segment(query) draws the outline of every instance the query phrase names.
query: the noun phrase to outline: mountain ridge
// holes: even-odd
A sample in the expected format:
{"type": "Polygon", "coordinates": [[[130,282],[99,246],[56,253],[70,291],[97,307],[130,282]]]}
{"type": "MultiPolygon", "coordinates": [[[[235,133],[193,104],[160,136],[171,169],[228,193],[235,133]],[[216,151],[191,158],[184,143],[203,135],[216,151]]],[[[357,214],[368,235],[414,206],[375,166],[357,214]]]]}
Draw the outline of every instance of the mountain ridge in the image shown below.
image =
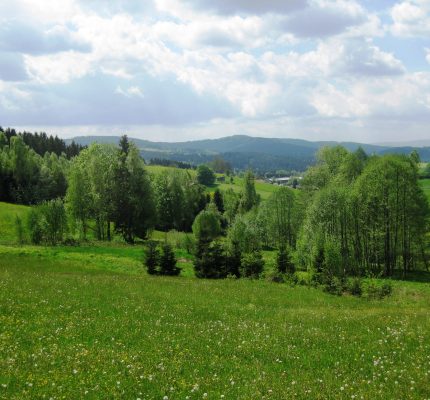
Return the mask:
{"type": "MultiPolygon", "coordinates": [[[[315,162],[315,154],[321,147],[341,145],[353,152],[360,147],[369,154],[382,154],[393,153],[408,154],[416,149],[423,161],[430,162],[430,147],[414,147],[408,146],[394,147],[354,142],[318,141],[310,141],[302,139],[256,137],[244,135],[235,135],[216,139],[207,139],[179,142],[160,142],[130,137],[128,138],[137,145],[144,159],[157,158],[163,158],[186,162],[199,163],[210,161],[214,156],[220,156],[232,163],[233,167],[241,169],[250,167],[257,170],[268,169],[269,165],[273,165],[271,169],[293,169],[302,170],[315,162]]],[[[79,136],[72,139],[67,139],[68,142],[74,141],[83,145],[88,145],[94,142],[118,144],[119,136],[79,136]]]]}

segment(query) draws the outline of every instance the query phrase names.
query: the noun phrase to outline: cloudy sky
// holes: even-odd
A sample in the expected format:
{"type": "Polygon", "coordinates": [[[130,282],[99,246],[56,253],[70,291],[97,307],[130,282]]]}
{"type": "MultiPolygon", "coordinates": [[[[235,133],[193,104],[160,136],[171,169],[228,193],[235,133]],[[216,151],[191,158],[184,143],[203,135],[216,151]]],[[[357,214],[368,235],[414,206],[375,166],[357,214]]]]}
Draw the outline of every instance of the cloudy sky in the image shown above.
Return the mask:
{"type": "Polygon", "coordinates": [[[398,141],[430,138],[430,0],[168,0],[0,0],[0,125],[45,131],[67,137],[85,134],[119,134],[125,132],[131,136],[169,141],[220,137],[233,134],[247,134],[256,136],[335,140],[353,140],[365,142],[398,141]]]}

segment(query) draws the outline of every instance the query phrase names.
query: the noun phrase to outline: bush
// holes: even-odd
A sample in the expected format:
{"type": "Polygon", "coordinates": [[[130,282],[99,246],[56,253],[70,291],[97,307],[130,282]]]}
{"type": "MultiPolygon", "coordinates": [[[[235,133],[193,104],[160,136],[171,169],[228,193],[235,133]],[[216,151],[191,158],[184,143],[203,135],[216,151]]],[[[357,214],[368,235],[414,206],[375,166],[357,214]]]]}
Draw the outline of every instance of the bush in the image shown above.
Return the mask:
{"type": "Polygon", "coordinates": [[[348,282],[347,289],[349,293],[355,296],[359,297],[361,296],[363,291],[362,286],[362,282],[360,278],[356,277],[351,279],[348,282]]]}
{"type": "Polygon", "coordinates": [[[363,296],[371,300],[379,300],[392,294],[392,287],[391,283],[386,281],[382,283],[382,284],[374,280],[368,280],[364,286],[363,291],[363,296]]]}
{"type": "Polygon", "coordinates": [[[146,243],[145,250],[145,254],[144,263],[147,269],[148,274],[153,275],[158,274],[159,272],[157,268],[159,264],[159,252],[157,247],[157,243],[154,241],[149,241],[146,243]]]}
{"type": "Polygon", "coordinates": [[[31,243],[37,245],[41,243],[43,239],[44,235],[42,223],[42,216],[38,208],[32,207],[28,214],[27,225],[30,237],[31,243]]]}
{"type": "Polygon", "coordinates": [[[160,272],[161,275],[176,276],[180,274],[181,269],[177,267],[177,260],[171,245],[167,242],[164,242],[161,248],[161,254],[159,258],[160,272]]]}
{"type": "Polygon", "coordinates": [[[277,269],[277,271],[282,274],[285,273],[293,274],[295,271],[295,267],[291,259],[290,253],[287,248],[286,246],[281,246],[277,254],[277,260],[276,258],[277,264],[276,263],[277,269]]]}
{"type": "Polygon", "coordinates": [[[325,285],[324,287],[324,291],[328,293],[340,296],[342,295],[345,288],[344,286],[344,282],[339,278],[336,276],[332,276],[325,285]]]}
{"type": "Polygon", "coordinates": [[[193,254],[195,250],[195,240],[193,236],[188,234],[185,234],[184,238],[183,236],[181,247],[186,250],[189,254],[193,254]]]}
{"type": "Polygon", "coordinates": [[[197,169],[197,181],[201,184],[207,186],[213,185],[215,182],[215,178],[216,178],[214,173],[208,166],[204,165],[200,165],[197,169]]]}
{"type": "Polygon", "coordinates": [[[25,240],[24,235],[24,228],[22,220],[18,215],[16,215],[15,222],[15,227],[17,239],[17,241],[19,245],[23,245],[25,240]]]}
{"type": "Polygon", "coordinates": [[[205,243],[204,241],[200,240],[197,247],[197,252],[194,263],[194,268],[196,277],[201,278],[219,279],[224,278],[228,275],[227,260],[224,249],[220,243],[214,242],[205,243]]]}
{"type": "Polygon", "coordinates": [[[255,252],[248,253],[242,256],[241,265],[241,275],[244,277],[255,278],[259,278],[264,268],[264,261],[262,255],[260,251],[253,251],[255,252]]]}

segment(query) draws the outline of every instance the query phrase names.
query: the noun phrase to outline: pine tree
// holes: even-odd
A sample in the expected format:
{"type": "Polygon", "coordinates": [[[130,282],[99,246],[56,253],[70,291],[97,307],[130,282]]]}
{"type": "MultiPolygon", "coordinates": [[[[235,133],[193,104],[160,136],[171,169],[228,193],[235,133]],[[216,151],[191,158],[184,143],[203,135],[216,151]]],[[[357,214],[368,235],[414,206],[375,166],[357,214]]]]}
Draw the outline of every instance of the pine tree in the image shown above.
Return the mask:
{"type": "Polygon", "coordinates": [[[153,275],[155,275],[159,273],[157,267],[159,263],[159,251],[157,247],[157,243],[154,241],[148,241],[146,245],[144,263],[147,269],[148,274],[153,275]]]}
{"type": "Polygon", "coordinates": [[[173,250],[171,245],[167,241],[163,243],[161,249],[161,253],[159,261],[160,267],[160,275],[176,276],[180,274],[181,269],[176,265],[177,263],[176,257],[173,250]]]}

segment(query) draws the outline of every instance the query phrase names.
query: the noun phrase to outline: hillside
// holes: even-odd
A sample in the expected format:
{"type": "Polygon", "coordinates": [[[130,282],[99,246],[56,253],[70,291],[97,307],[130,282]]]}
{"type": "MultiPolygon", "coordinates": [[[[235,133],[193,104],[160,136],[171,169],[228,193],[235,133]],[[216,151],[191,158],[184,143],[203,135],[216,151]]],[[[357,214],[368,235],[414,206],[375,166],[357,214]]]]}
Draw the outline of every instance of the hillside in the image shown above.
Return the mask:
{"type": "MultiPolygon", "coordinates": [[[[287,139],[252,137],[244,135],[237,135],[216,139],[201,140],[182,142],[154,142],[135,138],[131,139],[141,151],[142,155],[145,159],[157,158],[163,158],[199,164],[212,160],[214,156],[219,155],[231,163],[234,168],[241,169],[251,168],[257,171],[263,172],[281,170],[297,170],[302,171],[314,163],[316,150],[324,146],[341,145],[352,151],[361,146],[368,154],[379,154],[394,153],[409,154],[415,149],[419,152],[421,159],[426,162],[430,161],[430,147],[397,147],[383,146],[350,142],[344,142],[322,141],[314,142],[298,139],[287,139]]],[[[115,136],[83,136],[72,139],[77,143],[87,145],[93,142],[106,143],[118,143],[119,138],[115,136]]]]}

